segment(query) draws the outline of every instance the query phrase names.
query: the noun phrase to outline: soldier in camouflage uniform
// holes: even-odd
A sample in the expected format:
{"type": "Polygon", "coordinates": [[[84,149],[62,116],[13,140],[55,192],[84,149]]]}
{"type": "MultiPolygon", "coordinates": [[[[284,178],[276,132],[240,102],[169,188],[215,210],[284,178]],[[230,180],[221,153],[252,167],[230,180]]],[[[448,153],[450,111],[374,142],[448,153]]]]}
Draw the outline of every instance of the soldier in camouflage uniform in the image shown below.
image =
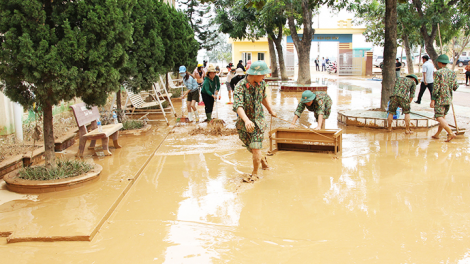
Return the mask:
{"type": "Polygon", "coordinates": [[[389,109],[387,123],[387,128],[390,133],[392,130],[393,113],[396,113],[397,108],[400,107],[402,108],[405,115],[405,122],[406,128],[405,133],[409,134],[413,133],[410,128],[410,104],[414,98],[416,86],[419,83],[417,75],[411,74],[404,77],[398,77],[395,83],[394,89],[392,95],[390,98],[389,109]]]}
{"type": "Polygon", "coordinates": [[[325,129],[325,119],[328,119],[331,112],[332,101],[330,96],[325,92],[314,92],[307,90],[302,93],[302,97],[300,102],[297,107],[296,111],[295,111],[293,120],[290,128],[295,128],[295,124],[297,120],[301,115],[305,108],[306,108],[310,111],[314,112],[315,118],[318,124],[314,130],[325,129]]]}
{"type": "Polygon", "coordinates": [[[236,127],[238,131],[240,140],[244,143],[245,147],[253,154],[253,172],[249,177],[245,177],[244,181],[250,182],[257,179],[259,165],[261,164],[263,169],[269,169],[266,157],[262,157],[261,151],[264,138],[264,133],[267,126],[265,122],[263,104],[272,116],[277,117],[276,113],[272,110],[266,94],[266,84],[263,80],[266,74],[271,72],[265,62],[259,61],[253,63],[247,73],[247,77],[239,82],[235,87],[233,111],[237,112],[239,116],[236,123],[236,127]]]}
{"type": "Polygon", "coordinates": [[[439,140],[439,136],[443,129],[448,133],[446,142],[450,142],[456,135],[452,131],[445,119],[445,117],[449,110],[450,105],[452,102],[453,91],[457,90],[458,87],[456,73],[445,67],[449,64],[449,59],[447,55],[440,55],[437,60],[439,70],[435,72],[434,83],[434,88],[432,94],[430,107],[434,109],[435,117],[440,124],[437,133],[431,137],[439,140]]]}

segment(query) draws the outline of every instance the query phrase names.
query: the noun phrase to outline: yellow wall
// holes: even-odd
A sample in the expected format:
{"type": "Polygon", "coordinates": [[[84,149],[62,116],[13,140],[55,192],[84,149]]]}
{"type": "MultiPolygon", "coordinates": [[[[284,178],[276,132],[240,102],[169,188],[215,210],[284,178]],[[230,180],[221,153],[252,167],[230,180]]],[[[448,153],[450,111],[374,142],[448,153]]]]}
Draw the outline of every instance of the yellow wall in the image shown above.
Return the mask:
{"type": "Polygon", "coordinates": [[[254,41],[246,40],[234,40],[230,39],[228,43],[232,43],[232,62],[236,65],[241,58],[242,60],[242,52],[252,52],[252,62],[257,61],[258,59],[258,53],[265,53],[265,61],[269,67],[270,65],[270,61],[269,48],[267,38],[262,38],[254,41]]]}

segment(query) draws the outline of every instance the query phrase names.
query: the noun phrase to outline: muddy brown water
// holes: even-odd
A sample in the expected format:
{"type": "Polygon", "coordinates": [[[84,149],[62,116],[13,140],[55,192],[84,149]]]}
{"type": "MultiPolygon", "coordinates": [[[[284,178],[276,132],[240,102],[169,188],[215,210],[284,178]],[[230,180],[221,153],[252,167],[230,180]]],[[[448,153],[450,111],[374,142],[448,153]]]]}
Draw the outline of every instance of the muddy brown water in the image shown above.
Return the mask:
{"type": "MultiPolygon", "coordinates": [[[[157,141],[164,137],[160,134],[136,141],[130,137],[123,138],[123,149],[115,150],[112,158],[95,158],[95,162],[106,163],[105,182],[70,193],[40,195],[34,200],[10,200],[0,206],[0,222],[11,221],[31,233],[49,233],[55,228],[64,230],[80,221],[77,225],[86,230],[103,205],[94,203],[92,196],[113,196],[113,191],[122,188],[122,178],[134,177],[146,157],[151,157],[135,183],[91,242],[34,242],[6,244],[6,238],[0,239],[0,259],[5,263],[470,263],[470,222],[469,218],[470,198],[470,151],[468,134],[449,143],[429,138],[437,129],[417,130],[412,136],[405,135],[403,130],[395,130],[391,133],[375,129],[364,129],[340,126],[344,131],[342,153],[337,157],[330,153],[280,152],[267,158],[272,170],[260,171],[260,180],[255,183],[241,183],[242,175],[252,169],[251,155],[242,147],[237,135],[225,136],[188,135],[197,125],[174,127],[160,146],[157,141]],[[37,214],[38,207],[50,206],[49,214],[37,214]],[[55,226],[44,229],[48,220],[55,222],[55,226]],[[13,214],[22,207],[21,215],[13,214]],[[35,218],[43,218],[42,222],[35,222],[35,218]],[[125,150],[126,146],[137,154],[125,150]]],[[[334,100],[333,113],[327,121],[327,128],[337,128],[336,115],[338,110],[347,109],[373,108],[377,106],[376,90],[371,91],[332,89],[328,91],[334,100]]],[[[269,96],[281,118],[290,120],[301,94],[272,92],[269,96]]],[[[235,116],[230,105],[219,105],[219,118],[224,119],[228,128],[233,128],[235,116]]],[[[313,114],[304,113],[301,123],[312,127],[316,125],[313,114]]],[[[289,125],[275,119],[272,128],[289,125]]],[[[163,123],[157,123],[160,128],[166,127],[163,123]]],[[[179,112],[182,104],[176,104],[179,112]]]]}

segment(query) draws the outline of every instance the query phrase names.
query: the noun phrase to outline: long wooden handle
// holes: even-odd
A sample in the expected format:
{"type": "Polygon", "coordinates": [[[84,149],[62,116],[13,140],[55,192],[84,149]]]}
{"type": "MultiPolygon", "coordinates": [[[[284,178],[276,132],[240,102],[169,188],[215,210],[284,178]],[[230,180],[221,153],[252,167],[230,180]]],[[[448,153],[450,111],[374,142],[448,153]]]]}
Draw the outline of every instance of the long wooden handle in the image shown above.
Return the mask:
{"type": "Polygon", "coordinates": [[[457,122],[455,113],[453,103],[451,103],[453,113],[455,125],[457,132],[458,135],[459,131],[459,130],[457,122]]]}
{"type": "MultiPolygon", "coordinates": [[[[294,126],[304,129],[309,130],[309,131],[324,137],[332,140],[334,139],[331,137],[326,136],[312,129],[305,127],[295,124],[293,124],[294,126]]],[[[290,123],[292,123],[288,121],[283,119],[276,116],[276,118],[277,118],[285,122],[290,123]]]]}

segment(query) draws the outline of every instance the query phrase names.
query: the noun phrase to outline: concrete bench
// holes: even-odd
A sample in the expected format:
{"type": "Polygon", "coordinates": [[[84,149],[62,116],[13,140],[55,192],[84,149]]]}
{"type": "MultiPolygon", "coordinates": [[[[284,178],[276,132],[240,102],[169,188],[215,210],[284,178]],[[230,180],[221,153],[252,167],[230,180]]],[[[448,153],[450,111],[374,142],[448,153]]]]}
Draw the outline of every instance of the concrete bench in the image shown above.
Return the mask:
{"type": "Polygon", "coordinates": [[[119,130],[123,127],[122,123],[115,124],[111,124],[102,126],[102,132],[98,131],[97,120],[101,117],[98,109],[96,106],[91,109],[87,109],[85,103],[80,103],[70,106],[73,111],[75,119],[79,128],[79,150],[77,154],[79,157],[83,156],[84,149],[86,144],[87,140],[91,140],[90,144],[89,149],[95,149],[95,144],[97,139],[101,139],[103,151],[105,155],[112,155],[108,148],[109,137],[112,136],[113,142],[115,148],[121,148],[118,142],[119,130]],[[92,129],[89,133],[86,126],[89,124],[91,124],[90,128],[92,129]]]}

